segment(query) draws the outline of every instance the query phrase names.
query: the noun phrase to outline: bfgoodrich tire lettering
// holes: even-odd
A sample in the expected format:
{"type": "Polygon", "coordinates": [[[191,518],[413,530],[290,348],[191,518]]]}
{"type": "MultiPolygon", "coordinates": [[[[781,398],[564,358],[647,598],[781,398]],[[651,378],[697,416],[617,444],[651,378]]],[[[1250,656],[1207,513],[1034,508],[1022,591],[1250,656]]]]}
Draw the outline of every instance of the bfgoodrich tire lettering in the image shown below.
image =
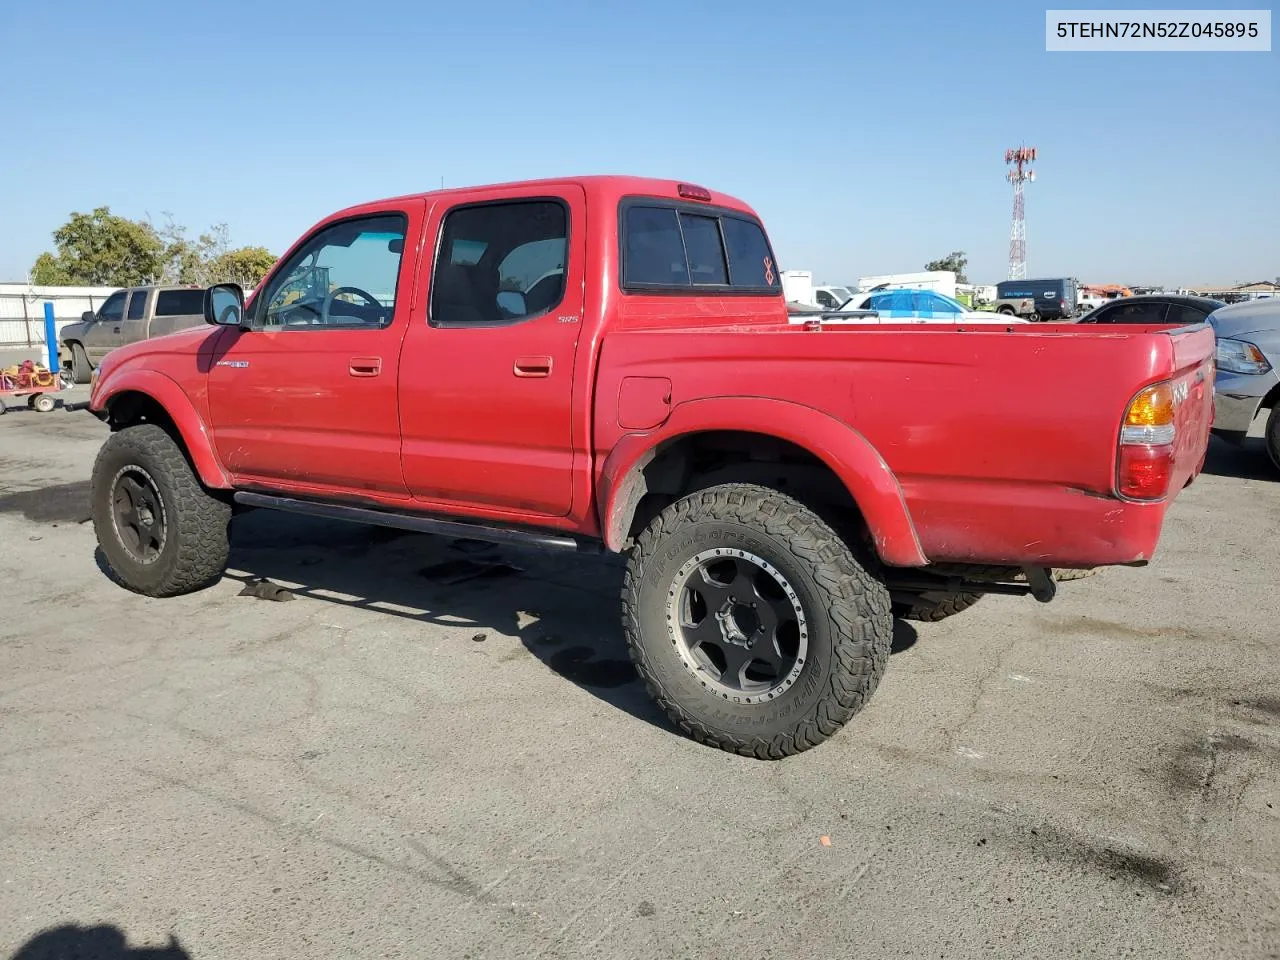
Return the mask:
{"type": "Polygon", "coordinates": [[[225,569],[229,553],[228,527],[231,506],[211,495],[200,484],[179,446],[160,426],[143,423],[112,434],[100,450],[93,471],[91,497],[92,515],[98,542],[110,571],[121,584],[138,593],[154,597],[175,596],[217,583],[225,569]],[[141,526],[136,522],[140,513],[145,518],[141,526]]]}
{"type": "Polygon", "coordinates": [[[629,558],[623,592],[623,624],[632,658],[651,695],[678,727],[700,742],[746,756],[775,760],[811,748],[833,735],[862,708],[875,691],[887,663],[892,633],[889,595],[885,586],[861,565],[831,527],[801,503],[772,489],[749,484],[726,484],[691,494],[664,509],[640,536],[629,558]],[[760,560],[778,572],[777,581],[793,592],[802,610],[805,644],[800,673],[779,685],[775,696],[753,696],[754,702],[739,702],[692,667],[668,628],[672,592],[694,558],[719,550],[758,566],[760,560]]]}

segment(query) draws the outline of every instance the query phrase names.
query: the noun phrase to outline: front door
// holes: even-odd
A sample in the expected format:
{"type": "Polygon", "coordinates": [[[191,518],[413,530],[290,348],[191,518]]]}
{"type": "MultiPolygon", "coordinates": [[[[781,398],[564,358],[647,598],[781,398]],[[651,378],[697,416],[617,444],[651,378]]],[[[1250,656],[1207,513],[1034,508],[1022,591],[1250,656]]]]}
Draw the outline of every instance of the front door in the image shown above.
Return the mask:
{"type": "Polygon", "coordinates": [[[215,350],[209,381],[212,433],[221,461],[242,485],[289,488],[319,495],[408,497],[400,462],[400,433],[396,390],[398,353],[409,319],[416,242],[425,204],[417,199],[372,210],[363,215],[325,223],[300,244],[260,287],[251,308],[249,329],[227,329],[215,350]]]}
{"type": "Polygon", "coordinates": [[[402,348],[400,385],[405,479],[415,499],[446,508],[461,506],[518,515],[560,517],[571,511],[573,458],[573,365],[582,328],[585,242],[585,198],[580,187],[563,187],[551,191],[528,188],[528,196],[513,196],[509,188],[492,202],[470,202],[442,210],[443,217],[433,217],[432,238],[440,237],[426,300],[427,318],[415,320],[402,348]]]}
{"type": "Polygon", "coordinates": [[[84,337],[84,345],[88,358],[95,364],[99,363],[110,350],[117,346],[125,313],[126,302],[130,291],[123,290],[112,293],[99,309],[94,322],[86,331],[84,337]]]}
{"type": "Polygon", "coordinates": [[[120,332],[115,338],[115,346],[121,346],[147,339],[148,333],[148,301],[152,291],[145,289],[136,289],[131,292],[124,320],[120,325],[120,332]]]}

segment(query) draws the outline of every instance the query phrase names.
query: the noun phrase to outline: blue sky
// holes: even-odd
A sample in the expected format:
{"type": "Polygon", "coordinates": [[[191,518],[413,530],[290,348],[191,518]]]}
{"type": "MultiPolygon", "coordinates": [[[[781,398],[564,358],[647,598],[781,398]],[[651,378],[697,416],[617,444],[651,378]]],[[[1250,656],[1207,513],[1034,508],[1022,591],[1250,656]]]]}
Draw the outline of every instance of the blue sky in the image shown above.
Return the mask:
{"type": "Polygon", "coordinates": [[[126,217],[171,213],[193,232],[226,221],[235,244],[264,244],[278,254],[316,219],[347,203],[448,185],[577,173],[623,172],[694,180],[743,198],[761,213],[785,269],[812,269],[820,282],[909,270],[957,248],[969,252],[971,278],[992,283],[1006,275],[1011,192],[1003,177],[1003,150],[1023,142],[1039,147],[1038,179],[1026,192],[1031,275],[1072,274],[1091,282],[1193,283],[1247,281],[1280,276],[1280,53],[1142,54],[1044,52],[1044,5],[1022,3],[676,2],[384,2],[69,3],[50,2],[6,5],[0,19],[5,54],[0,93],[0,280],[20,279],[69,213],[105,204],[126,217]]]}

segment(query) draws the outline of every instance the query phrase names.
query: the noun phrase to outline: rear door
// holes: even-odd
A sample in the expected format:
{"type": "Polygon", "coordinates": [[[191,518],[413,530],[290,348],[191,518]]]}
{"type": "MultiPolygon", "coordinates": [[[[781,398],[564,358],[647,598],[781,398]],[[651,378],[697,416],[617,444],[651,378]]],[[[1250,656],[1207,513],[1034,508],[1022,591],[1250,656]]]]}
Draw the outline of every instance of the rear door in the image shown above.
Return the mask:
{"type": "Polygon", "coordinates": [[[399,394],[403,428],[404,477],[413,497],[432,504],[547,517],[565,516],[571,509],[574,455],[572,406],[574,361],[582,328],[586,248],[586,202],[581,187],[567,185],[554,188],[504,189],[486,201],[484,193],[433,214],[428,248],[438,251],[424,295],[426,317],[416,317],[401,353],[399,394]]]}

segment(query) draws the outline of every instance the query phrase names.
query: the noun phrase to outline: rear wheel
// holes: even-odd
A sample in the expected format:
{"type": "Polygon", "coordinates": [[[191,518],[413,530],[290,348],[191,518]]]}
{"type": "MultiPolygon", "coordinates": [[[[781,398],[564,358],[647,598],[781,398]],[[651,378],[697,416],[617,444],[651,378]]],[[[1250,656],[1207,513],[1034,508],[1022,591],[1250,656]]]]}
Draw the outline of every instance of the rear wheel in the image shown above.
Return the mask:
{"type": "Polygon", "coordinates": [[[45,413],[52,412],[56,407],[56,400],[51,394],[39,394],[34,396],[31,403],[31,407],[38,412],[45,413]]]}
{"type": "Polygon", "coordinates": [[[699,742],[747,756],[776,759],[810,749],[836,733],[872,697],[886,665],[893,632],[887,588],[856,559],[834,530],[803,504],[772,489],[734,482],[692,493],[663,510],[640,536],[628,562],[623,595],[623,623],[631,656],[649,691],[676,725],[699,742]]]}
{"type": "Polygon", "coordinates": [[[92,516],[99,545],[111,572],[121,584],[138,593],[158,597],[188,593],[217,582],[225,569],[229,552],[228,525],[232,508],[203,489],[178,444],[156,424],[139,424],[112,434],[101,448],[93,470],[91,494],[92,516]]]}

